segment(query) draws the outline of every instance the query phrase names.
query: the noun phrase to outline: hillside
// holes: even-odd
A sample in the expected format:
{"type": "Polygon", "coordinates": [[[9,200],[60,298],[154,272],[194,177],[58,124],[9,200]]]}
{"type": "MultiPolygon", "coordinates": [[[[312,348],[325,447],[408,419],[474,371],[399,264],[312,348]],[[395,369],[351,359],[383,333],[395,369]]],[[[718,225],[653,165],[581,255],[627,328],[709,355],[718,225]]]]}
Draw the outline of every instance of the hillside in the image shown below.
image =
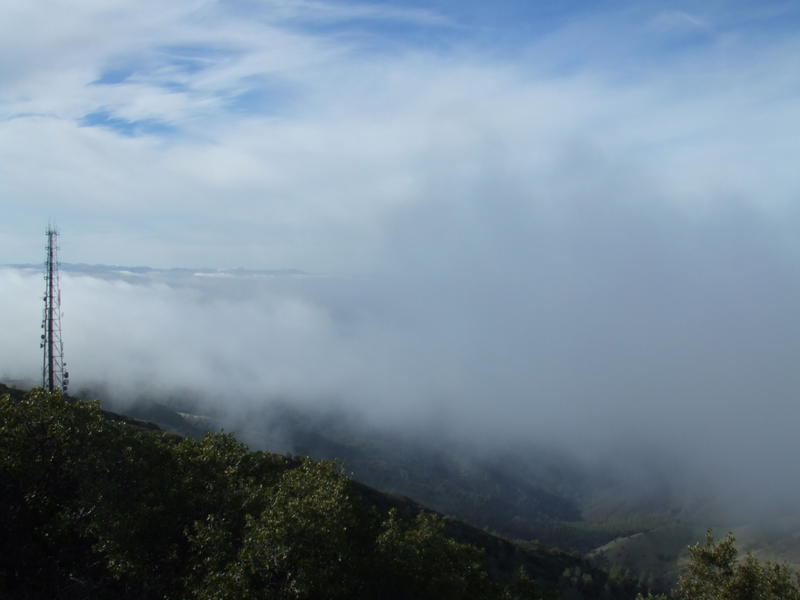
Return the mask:
{"type": "Polygon", "coordinates": [[[665,562],[664,555],[671,553],[657,549],[651,557],[629,552],[604,553],[594,551],[608,544],[624,545],[631,536],[666,527],[682,532],[680,555],[685,555],[685,547],[703,536],[704,527],[686,528],[666,499],[655,494],[641,498],[620,487],[602,471],[590,471],[562,454],[535,445],[481,454],[457,441],[374,428],[343,412],[304,411],[285,403],[273,403],[233,420],[223,413],[200,416],[196,412],[205,410],[188,397],[145,397],[121,403],[114,398],[112,389],[96,393],[84,392],[84,397],[109,397],[108,406],[183,435],[199,437],[207,431],[232,430],[256,448],[342,462],[346,472],[358,481],[388,493],[408,497],[436,511],[533,548],[551,547],[586,556],[591,562],[614,573],[614,577],[630,577],[661,590],[672,586],[678,568],[676,556],[665,562]]]}
{"type": "Polygon", "coordinates": [[[2,487],[0,585],[4,598],[106,598],[224,597],[349,598],[512,598],[517,597],[632,598],[633,586],[615,581],[580,558],[562,552],[519,546],[453,519],[446,519],[405,498],[388,495],[344,477],[335,463],[250,451],[230,435],[212,434],[197,440],[166,433],[148,423],[101,411],[95,403],[78,402],[38,392],[27,395],[4,387],[0,405],[0,483],[2,487]]]}
{"type": "Polygon", "coordinates": [[[766,522],[754,522],[750,515],[735,519],[724,516],[712,500],[688,502],[666,488],[630,489],[621,484],[599,466],[591,471],[560,454],[533,444],[504,452],[477,454],[473,449],[446,438],[436,441],[432,435],[414,436],[363,424],[351,415],[338,412],[303,411],[291,405],[276,403],[241,416],[235,422],[223,413],[209,414],[189,397],[140,398],[138,402],[116,403],[110,390],[98,395],[112,399],[107,405],[185,435],[200,436],[207,430],[234,430],[253,447],[317,458],[340,460],[353,479],[388,493],[406,496],[434,510],[533,548],[554,547],[566,552],[577,553],[617,577],[633,577],[646,586],[664,590],[672,586],[687,555],[686,546],[701,539],[708,526],[718,531],[735,531],[746,549],[763,558],[798,564],[797,519],[785,516],[766,522]]]}
{"type": "Polygon", "coordinates": [[[588,552],[612,540],[671,522],[677,514],[664,492],[639,497],[618,485],[608,473],[587,468],[568,456],[534,443],[483,453],[461,441],[429,434],[417,435],[360,422],[356,416],[333,410],[304,410],[286,403],[270,403],[234,418],[224,412],[196,414],[210,409],[198,405],[189,397],[144,397],[122,403],[108,391],[82,393],[85,398],[104,397],[104,405],[185,435],[200,436],[207,431],[232,430],[254,447],[322,459],[339,459],[355,479],[382,490],[408,496],[443,513],[453,515],[480,528],[491,530],[513,539],[535,540],[570,551],[588,552]]]}
{"type": "MultiPolygon", "coordinates": [[[[101,396],[109,399],[104,405],[141,419],[158,423],[162,427],[180,434],[198,437],[208,431],[233,430],[255,448],[317,458],[339,460],[355,479],[384,491],[407,496],[442,513],[455,516],[476,526],[515,539],[535,540],[570,551],[588,551],[614,538],[617,531],[581,531],[582,509],[591,493],[591,474],[569,458],[540,447],[510,450],[504,453],[475,454],[475,450],[451,439],[436,440],[431,436],[413,436],[393,430],[373,428],[360,423],[353,416],[334,411],[311,413],[284,403],[274,403],[233,420],[224,414],[201,417],[193,413],[200,409],[188,398],[141,398],[134,402],[119,403],[112,395],[84,392],[86,398],[101,396]]],[[[623,534],[633,533],[630,523],[618,527],[623,534]]]]}

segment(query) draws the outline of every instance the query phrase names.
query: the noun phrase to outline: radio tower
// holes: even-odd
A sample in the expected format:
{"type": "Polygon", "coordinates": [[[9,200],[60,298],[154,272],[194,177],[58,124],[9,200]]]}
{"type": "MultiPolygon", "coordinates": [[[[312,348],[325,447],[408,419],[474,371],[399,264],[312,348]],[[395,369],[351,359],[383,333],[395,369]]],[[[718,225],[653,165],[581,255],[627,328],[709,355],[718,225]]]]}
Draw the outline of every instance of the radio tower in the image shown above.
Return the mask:
{"type": "Polygon", "coordinates": [[[60,277],[58,257],[58,231],[52,226],[48,226],[46,234],[47,239],[45,269],[45,275],[46,287],[44,297],[44,309],[43,313],[41,342],[40,346],[43,350],[42,385],[45,389],[51,392],[58,390],[67,392],[69,375],[66,369],[63,354],[61,319],[61,300],[60,277]]]}

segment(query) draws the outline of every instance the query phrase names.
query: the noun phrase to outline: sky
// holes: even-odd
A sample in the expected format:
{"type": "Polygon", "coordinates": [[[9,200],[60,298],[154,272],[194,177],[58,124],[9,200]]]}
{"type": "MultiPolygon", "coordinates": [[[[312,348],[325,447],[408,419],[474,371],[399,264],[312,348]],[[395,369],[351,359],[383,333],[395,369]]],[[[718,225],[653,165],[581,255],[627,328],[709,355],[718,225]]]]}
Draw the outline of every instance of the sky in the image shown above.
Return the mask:
{"type": "Polygon", "coordinates": [[[326,273],[359,273],[374,267],[399,214],[418,206],[438,213],[500,184],[533,201],[622,185],[643,186],[696,219],[717,204],[738,201],[772,212],[792,204],[796,178],[791,157],[796,148],[798,11],[793,2],[666,3],[652,2],[364,2],[284,0],[238,1],[179,0],[170,4],[116,0],[36,3],[8,0],[0,10],[0,189],[5,215],[0,230],[2,263],[38,262],[42,225],[50,219],[65,231],[71,262],[207,267],[295,268],[326,273]]]}
{"type": "MultiPolygon", "coordinates": [[[[445,422],[469,437],[553,436],[592,453],[611,446],[668,448],[675,463],[723,473],[732,486],[743,469],[760,488],[796,496],[796,473],[800,332],[800,214],[796,160],[800,144],[800,10],[794,2],[457,1],[353,2],[326,0],[80,0],[41,2],[5,0],[0,12],[0,264],[40,263],[48,221],[61,230],[61,259],[70,263],[223,269],[298,269],[304,276],[221,272],[219,277],[64,272],[65,349],[74,384],[109,380],[129,390],[147,385],[190,388],[220,395],[234,388],[243,403],[276,396],[304,402],[339,402],[391,422],[445,422]]],[[[7,267],[2,270],[0,377],[19,378],[37,370],[39,313],[40,275],[7,267]]]]}

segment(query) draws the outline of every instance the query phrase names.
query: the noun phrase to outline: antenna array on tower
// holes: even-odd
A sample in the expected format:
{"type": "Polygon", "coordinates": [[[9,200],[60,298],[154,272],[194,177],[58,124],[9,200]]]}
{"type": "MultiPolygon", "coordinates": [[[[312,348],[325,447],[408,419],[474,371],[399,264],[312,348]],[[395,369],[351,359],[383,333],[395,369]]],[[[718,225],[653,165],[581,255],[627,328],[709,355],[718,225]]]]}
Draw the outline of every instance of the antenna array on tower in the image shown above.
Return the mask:
{"type": "Polygon", "coordinates": [[[69,376],[63,354],[60,271],[58,257],[58,231],[51,225],[46,231],[47,243],[46,247],[45,276],[46,284],[44,298],[44,308],[43,312],[41,342],[40,346],[43,350],[42,379],[42,386],[49,391],[61,390],[67,392],[69,376]]]}

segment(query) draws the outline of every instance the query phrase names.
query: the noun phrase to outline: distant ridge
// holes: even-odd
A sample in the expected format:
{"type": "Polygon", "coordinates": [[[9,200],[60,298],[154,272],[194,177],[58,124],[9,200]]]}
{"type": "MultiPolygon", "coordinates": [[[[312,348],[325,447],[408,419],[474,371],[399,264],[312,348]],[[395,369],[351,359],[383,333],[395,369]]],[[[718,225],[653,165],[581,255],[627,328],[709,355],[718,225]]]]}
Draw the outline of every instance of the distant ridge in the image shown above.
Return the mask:
{"type": "MultiPolygon", "coordinates": [[[[114,275],[112,274],[136,275],[159,274],[187,276],[235,276],[242,277],[265,276],[309,276],[310,274],[302,270],[290,268],[270,269],[220,268],[193,268],[183,267],[161,268],[145,266],[130,266],[78,263],[60,263],[61,270],[65,272],[103,274],[114,275]]],[[[24,270],[42,270],[42,265],[38,263],[22,263],[20,264],[4,264],[3,267],[24,270]]]]}

